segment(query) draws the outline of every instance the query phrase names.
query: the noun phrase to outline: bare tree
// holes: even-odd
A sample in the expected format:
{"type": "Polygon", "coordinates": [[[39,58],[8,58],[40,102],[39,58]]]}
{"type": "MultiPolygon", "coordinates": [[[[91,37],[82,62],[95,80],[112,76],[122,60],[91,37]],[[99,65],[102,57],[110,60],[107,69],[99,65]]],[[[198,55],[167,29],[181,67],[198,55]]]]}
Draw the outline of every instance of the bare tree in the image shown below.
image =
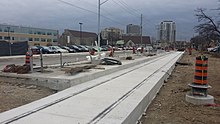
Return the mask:
{"type": "MultiPolygon", "coordinates": [[[[198,12],[194,15],[198,18],[198,22],[203,22],[203,23],[198,25],[197,27],[196,25],[196,31],[200,32],[204,32],[208,33],[208,32],[212,33],[215,32],[219,34],[220,36],[220,32],[219,28],[220,24],[220,20],[216,21],[212,18],[214,17],[209,16],[205,13],[206,9],[200,8],[198,8],[198,9],[194,11],[198,12]]],[[[218,8],[217,10],[219,10],[218,8]]]]}
{"type": "MultiPolygon", "coordinates": [[[[198,22],[200,22],[200,24],[195,27],[196,32],[205,39],[211,41],[213,40],[218,41],[220,36],[220,20],[217,20],[220,18],[215,18],[206,14],[206,9],[201,8],[197,8],[199,9],[195,10],[196,12],[195,16],[198,18],[198,22]]],[[[218,9],[214,9],[214,10],[219,11],[220,9],[219,7],[218,9]]],[[[218,15],[220,14],[219,12],[218,15]]],[[[208,43],[210,43],[209,41],[208,43]]]]}

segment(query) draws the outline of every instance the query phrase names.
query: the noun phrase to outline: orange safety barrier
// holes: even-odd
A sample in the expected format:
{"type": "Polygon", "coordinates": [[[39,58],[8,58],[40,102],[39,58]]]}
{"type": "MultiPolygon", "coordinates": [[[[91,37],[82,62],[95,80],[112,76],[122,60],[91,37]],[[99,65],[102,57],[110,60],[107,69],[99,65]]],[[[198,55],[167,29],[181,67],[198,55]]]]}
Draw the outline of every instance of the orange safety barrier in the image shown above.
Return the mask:
{"type": "Polygon", "coordinates": [[[194,76],[194,80],[193,82],[194,84],[205,85],[207,84],[207,78],[208,74],[207,76],[208,63],[208,59],[207,57],[202,55],[203,56],[196,57],[195,70],[194,76]]]}
{"type": "Polygon", "coordinates": [[[91,50],[89,51],[90,55],[94,55],[95,53],[95,51],[93,50],[91,50]]]}
{"type": "Polygon", "coordinates": [[[132,51],[133,49],[133,54],[136,54],[136,48],[134,46],[133,48],[132,51]]]}
{"type": "Polygon", "coordinates": [[[192,48],[188,48],[189,55],[192,55],[192,48]]]}
{"type": "Polygon", "coordinates": [[[109,57],[113,57],[114,51],[113,49],[110,49],[109,57]]]}
{"type": "Polygon", "coordinates": [[[25,63],[26,65],[30,65],[30,60],[31,54],[30,56],[29,52],[26,52],[25,63]]]}

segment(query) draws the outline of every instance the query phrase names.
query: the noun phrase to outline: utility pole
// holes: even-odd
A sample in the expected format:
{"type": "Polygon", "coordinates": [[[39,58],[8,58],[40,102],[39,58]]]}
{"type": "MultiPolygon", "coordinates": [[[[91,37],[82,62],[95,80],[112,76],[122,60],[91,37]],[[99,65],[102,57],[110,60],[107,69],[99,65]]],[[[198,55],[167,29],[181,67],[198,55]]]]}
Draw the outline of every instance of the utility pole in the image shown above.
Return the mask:
{"type": "Polygon", "coordinates": [[[98,47],[100,47],[100,9],[101,3],[100,5],[100,0],[98,0],[98,47]]]}
{"type": "Polygon", "coordinates": [[[84,24],[80,22],[79,24],[80,26],[80,44],[82,44],[82,24],[84,24]]]}
{"type": "Polygon", "coordinates": [[[100,47],[100,9],[101,5],[107,2],[109,0],[105,0],[105,1],[101,3],[100,0],[98,0],[98,33],[97,31],[98,37],[98,47],[100,47]]]}
{"type": "Polygon", "coordinates": [[[143,47],[142,44],[143,43],[142,40],[143,40],[142,35],[142,23],[143,17],[141,13],[141,47],[143,47]]]}

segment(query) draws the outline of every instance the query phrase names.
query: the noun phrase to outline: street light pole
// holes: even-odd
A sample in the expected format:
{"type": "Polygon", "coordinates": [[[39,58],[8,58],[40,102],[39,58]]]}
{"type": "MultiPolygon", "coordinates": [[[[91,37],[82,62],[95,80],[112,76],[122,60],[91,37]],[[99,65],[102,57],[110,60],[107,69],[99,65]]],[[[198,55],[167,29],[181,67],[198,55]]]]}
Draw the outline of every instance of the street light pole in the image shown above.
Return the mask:
{"type": "Polygon", "coordinates": [[[98,0],[98,47],[100,47],[100,9],[101,3],[100,5],[100,0],[98,0]]]}
{"type": "Polygon", "coordinates": [[[143,44],[142,33],[143,33],[142,30],[143,27],[142,22],[143,17],[141,13],[141,32],[140,30],[141,34],[141,47],[143,47],[142,44],[143,44]]]}
{"type": "Polygon", "coordinates": [[[101,3],[100,0],[98,0],[98,47],[100,47],[100,6],[108,1],[108,0],[105,1],[101,3]]]}
{"type": "Polygon", "coordinates": [[[82,24],[84,24],[80,22],[79,24],[80,26],[80,44],[82,44],[82,24]]]}
{"type": "Polygon", "coordinates": [[[11,40],[9,32],[10,32],[10,27],[7,27],[8,31],[8,37],[9,47],[9,51],[10,57],[12,55],[11,46],[11,41],[9,40],[11,40]]]}

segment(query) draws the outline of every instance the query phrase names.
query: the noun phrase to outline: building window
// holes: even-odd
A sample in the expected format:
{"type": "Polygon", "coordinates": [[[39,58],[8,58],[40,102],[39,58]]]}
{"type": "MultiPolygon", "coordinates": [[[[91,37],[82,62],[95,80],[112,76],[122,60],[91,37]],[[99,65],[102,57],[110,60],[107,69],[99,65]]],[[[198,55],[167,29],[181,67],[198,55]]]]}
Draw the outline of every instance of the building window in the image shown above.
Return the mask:
{"type": "Polygon", "coordinates": [[[46,33],[44,32],[42,32],[42,35],[46,35],[46,33]]]}
{"type": "Polygon", "coordinates": [[[32,41],[33,41],[33,38],[30,38],[27,40],[32,41]]]}
{"type": "Polygon", "coordinates": [[[29,34],[33,34],[33,32],[31,31],[29,31],[29,34]]]}
{"type": "Polygon", "coordinates": [[[5,35],[4,40],[10,40],[10,37],[6,36],[5,35]]]}
{"type": "Polygon", "coordinates": [[[2,39],[2,36],[0,36],[0,39],[2,39]]]}
{"type": "Polygon", "coordinates": [[[0,29],[0,32],[2,32],[2,29],[0,29]]]}
{"type": "Polygon", "coordinates": [[[46,39],[45,38],[41,38],[42,43],[43,42],[46,42],[46,39]]]}
{"type": "Polygon", "coordinates": [[[14,40],[19,41],[19,38],[18,37],[14,37],[14,40]]]}
{"type": "Polygon", "coordinates": [[[57,33],[54,33],[54,36],[57,36],[57,33]]]}
{"type": "Polygon", "coordinates": [[[47,42],[52,42],[52,39],[47,39],[47,42]]]}
{"type": "Polygon", "coordinates": [[[12,37],[12,40],[15,40],[15,37],[12,37]]]}
{"type": "Polygon", "coordinates": [[[8,29],[4,29],[4,32],[8,32],[8,29]]]}
{"type": "Polygon", "coordinates": [[[57,39],[53,39],[53,42],[58,42],[57,39]]]}
{"type": "Polygon", "coordinates": [[[27,38],[21,37],[20,36],[20,40],[23,41],[27,41],[27,38]]]}
{"type": "Polygon", "coordinates": [[[38,31],[37,34],[41,35],[41,32],[38,31]]]}
{"type": "Polygon", "coordinates": [[[48,32],[47,35],[52,35],[52,33],[50,32],[48,32]]]}
{"type": "Polygon", "coordinates": [[[39,41],[39,38],[34,38],[34,41],[39,41]]]}

